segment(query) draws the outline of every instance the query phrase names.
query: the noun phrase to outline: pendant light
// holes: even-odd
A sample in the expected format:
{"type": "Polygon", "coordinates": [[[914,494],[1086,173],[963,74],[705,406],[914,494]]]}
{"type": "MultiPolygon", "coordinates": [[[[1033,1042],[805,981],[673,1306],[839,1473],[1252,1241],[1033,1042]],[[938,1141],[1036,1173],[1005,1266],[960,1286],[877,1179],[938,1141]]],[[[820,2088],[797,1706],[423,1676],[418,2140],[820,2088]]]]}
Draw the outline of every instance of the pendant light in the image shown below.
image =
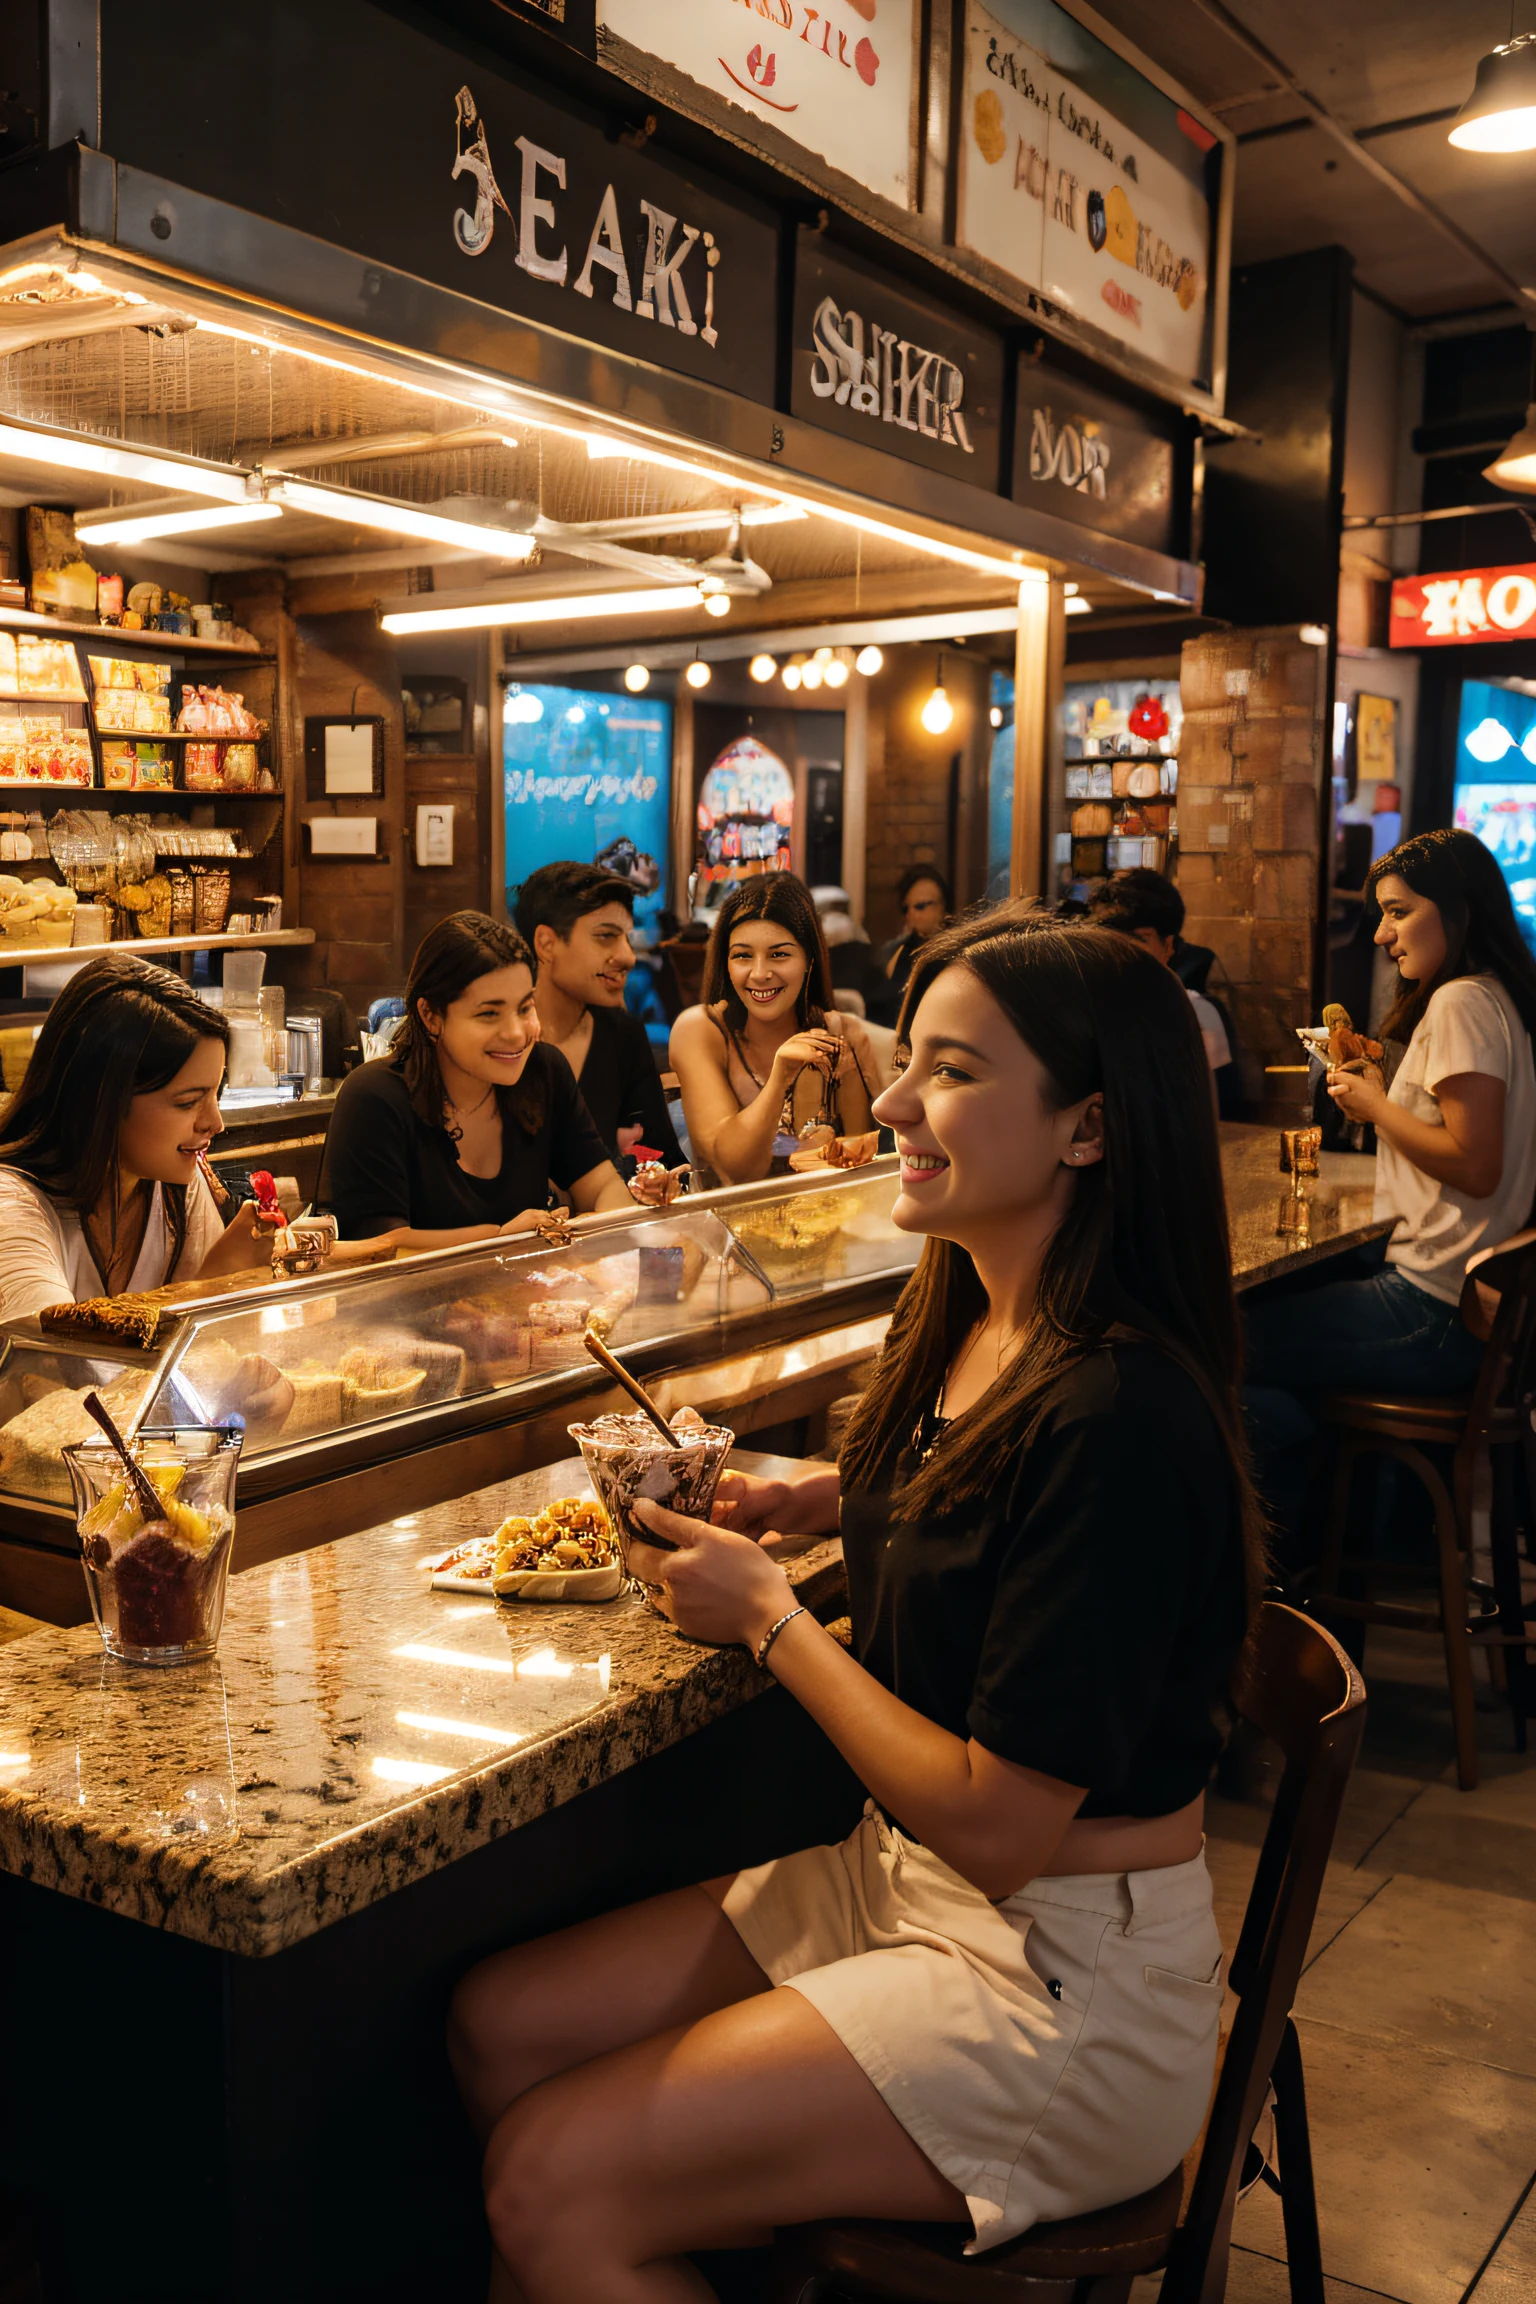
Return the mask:
{"type": "Polygon", "coordinates": [[[1449,143],[1461,149],[1484,153],[1513,153],[1536,149],[1536,33],[1526,32],[1485,54],[1478,63],[1473,90],[1448,133],[1449,143]]]}
{"type": "Polygon", "coordinates": [[[711,666],[696,655],[695,659],[687,665],[684,675],[687,685],[696,690],[701,689],[709,684],[711,679],[711,666]]]}
{"type": "Polygon", "coordinates": [[[1494,485],[1517,491],[1536,492],[1536,402],[1527,407],[1526,424],[1510,441],[1493,463],[1484,469],[1483,476],[1494,485]]]}
{"type": "Polygon", "coordinates": [[[638,661],[630,663],[623,674],[624,686],[630,694],[641,694],[649,685],[651,675],[648,667],[638,661]]]}
{"type": "Polygon", "coordinates": [[[953,707],[947,695],[943,680],[942,652],[938,658],[935,687],[922,707],[920,717],[922,726],[929,734],[940,735],[949,729],[953,720],[953,707]]]}

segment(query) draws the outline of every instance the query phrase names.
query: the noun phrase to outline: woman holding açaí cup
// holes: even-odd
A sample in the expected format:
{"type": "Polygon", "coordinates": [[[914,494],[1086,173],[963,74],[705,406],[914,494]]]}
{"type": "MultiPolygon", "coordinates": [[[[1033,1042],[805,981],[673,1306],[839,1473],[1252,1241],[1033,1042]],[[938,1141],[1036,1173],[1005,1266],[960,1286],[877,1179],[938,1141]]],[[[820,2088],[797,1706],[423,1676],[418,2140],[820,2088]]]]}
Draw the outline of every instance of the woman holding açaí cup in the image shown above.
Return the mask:
{"type": "Polygon", "coordinates": [[[1263,1550],[1238,1433],[1237,1336],[1220,1172],[1203,1045],[1180,985],[1128,939],[1002,912],[934,939],[915,967],[899,1033],[906,1068],[876,1106],[903,1157],[896,1223],[929,1239],[836,1468],[810,1465],[784,1485],[725,1474],[714,1527],[639,1503],[636,1515],[678,1548],[630,1551],[683,1633],[746,1646],[822,1725],[872,1795],[851,1837],[603,1917],[486,1961],[458,1989],[451,2043],[464,2098],[482,2133],[497,2296],[541,2304],[669,2304],[711,2293],[686,2252],[759,2243],[773,2226],[833,2215],[956,2221],[983,2251],[1031,2226],[1139,2193],[1176,2166],[1204,2118],[1216,2049],[1221,1960],[1202,1845],[1202,1794],[1220,1742],[1214,1722],[1244,1630],[1263,1550]],[[831,1532],[842,1514],[854,1654],[797,1606],[768,1531],[831,1532]]]}

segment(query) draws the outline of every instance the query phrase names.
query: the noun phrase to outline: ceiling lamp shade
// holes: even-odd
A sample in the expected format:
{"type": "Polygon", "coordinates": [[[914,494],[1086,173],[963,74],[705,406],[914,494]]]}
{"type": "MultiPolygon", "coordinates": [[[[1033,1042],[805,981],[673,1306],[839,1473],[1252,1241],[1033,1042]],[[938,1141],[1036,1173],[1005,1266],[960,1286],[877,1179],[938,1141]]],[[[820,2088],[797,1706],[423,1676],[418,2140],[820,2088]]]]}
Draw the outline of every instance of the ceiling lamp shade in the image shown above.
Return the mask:
{"type": "Polygon", "coordinates": [[[1511,153],[1536,149],[1536,33],[1525,33],[1484,55],[1478,63],[1473,91],[1448,132],[1449,143],[1462,149],[1486,153],[1511,153]]]}
{"type": "Polygon", "coordinates": [[[1493,484],[1518,491],[1536,492],[1536,403],[1527,408],[1526,423],[1489,467],[1484,468],[1483,476],[1493,484]]]}

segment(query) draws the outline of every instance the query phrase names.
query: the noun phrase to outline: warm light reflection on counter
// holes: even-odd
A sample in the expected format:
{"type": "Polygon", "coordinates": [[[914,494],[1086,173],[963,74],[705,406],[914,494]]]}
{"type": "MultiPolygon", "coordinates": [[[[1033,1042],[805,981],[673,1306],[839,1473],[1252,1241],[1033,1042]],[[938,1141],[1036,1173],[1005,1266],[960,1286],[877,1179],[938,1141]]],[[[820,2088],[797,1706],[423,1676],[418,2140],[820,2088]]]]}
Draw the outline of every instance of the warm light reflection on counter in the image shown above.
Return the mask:
{"type": "Polygon", "coordinates": [[[385,1781],[424,1787],[446,1779],[455,1772],[451,1767],[385,1757],[376,1759],[371,1763],[373,1775],[385,1781]]]}
{"type": "Polygon", "coordinates": [[[479,1743],[490,1743],[509,1747],[526,1740],[521,1732],[408,1711],[398,1711],[395,1716],[395,1724],[427,1732],[460,1737],[479,1743]]]}

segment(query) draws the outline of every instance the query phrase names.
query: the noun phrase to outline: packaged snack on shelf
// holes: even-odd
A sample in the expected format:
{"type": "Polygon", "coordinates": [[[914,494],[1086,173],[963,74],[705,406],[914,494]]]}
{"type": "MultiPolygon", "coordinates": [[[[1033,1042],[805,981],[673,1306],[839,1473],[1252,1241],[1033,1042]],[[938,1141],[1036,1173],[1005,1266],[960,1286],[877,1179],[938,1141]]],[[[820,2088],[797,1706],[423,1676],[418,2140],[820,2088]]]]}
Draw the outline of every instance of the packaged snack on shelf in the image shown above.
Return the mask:
{"type": "Polygon", "coordinates": [[[231,875],[227,868],[202,869],[192,875],[194,882],[194,933],[216,935],[223,933],[228,919],[231,890],[231,875]]]}
{"type": "Polygon", "coordinates": [[[6,876],[0,879],[0,933],[8,943],[27,945],[66,945],[71,941],[77,897],[74,890],[51,881],[37,879],[24,881],[6,876]]]}
{"type": "Polygon", "coordinates": [[[183,751],[183,784],[187,791],[219,791],[224,789],[222,758],[224,747],[216,742],[195,742],[186,744],[183,751]]]}
{"type": "Polygon", "coordinates": [[[163,745],[141,742],[133,745],[133,784],[135,789],[154,791],[168,791],[174,788],[174,763],[163,745]]]}
{"type": "Polygon", "coordinates": [[[171,680],[171,670],[169,664],[161,661],[149,661],[133,660],[131,668],[135,682],[140,689],[147,692],[168,692],[171,680]]]}
{"type": "Polygon", "coordinates": [[[97,609],[98,621],[104,624],[116,623],[120,618],[124,609],[125,586],[123,577],[119,574],[97,575],[97,609]]]}
{"type": "Polygon", "coordinates": [[[256,746],[243,742],[233,742],[224,747],[222,771],[224,789],[232,791],[252,791],[256,789],[258,769],[256,746]]]}
{"type": "Polygon", "coordinates": [[[192,734],[225,737],[254,738],[262,732],[262,723],[246,710],[242,696],[216,687],[184,687],[177,723],[178,731],[192,734]]]}
{"type": "Polygon", "coordinates": [[[85,692],[77,656],[71,643],[21,632],[16,638],[18,687],[24,696],[84,701],[85,692]]]}
{"type": "Polygon", "coordinates": [[[135,747],[130,743],[118,741],[105,741],[102,746],[103,785],[107,789],[131,789],[134,781],[135,747]]]}
{"type": "Polygon", "coordinates": [[[171,732],[169,700],[164,693],[147,693],[136,686],[132,688],[104,688],[96,691],[95,714],[98,728],[124,734],[165,735],[171,732]]]}
{"type": "Polygon", "coordinates": [[[0,783],[16,783],[26,781],[27,740],[24,725],[19,719],[0,719],[0,783]]]}
{"type": "Polygon", "coordinates": [[[15,696],[18,690],[16,643],[14,634],[6,630],[0,630],[0,695],[15,696]]]}
{"type": "Polygon", "coordinates": [[[82,729],[66,729],[55,719],[29,718],[22,722],[26,743],[24,781],[36,783],[62,783],[89,787],[94,779],[94,767],[88,732],[82,729]]]}

